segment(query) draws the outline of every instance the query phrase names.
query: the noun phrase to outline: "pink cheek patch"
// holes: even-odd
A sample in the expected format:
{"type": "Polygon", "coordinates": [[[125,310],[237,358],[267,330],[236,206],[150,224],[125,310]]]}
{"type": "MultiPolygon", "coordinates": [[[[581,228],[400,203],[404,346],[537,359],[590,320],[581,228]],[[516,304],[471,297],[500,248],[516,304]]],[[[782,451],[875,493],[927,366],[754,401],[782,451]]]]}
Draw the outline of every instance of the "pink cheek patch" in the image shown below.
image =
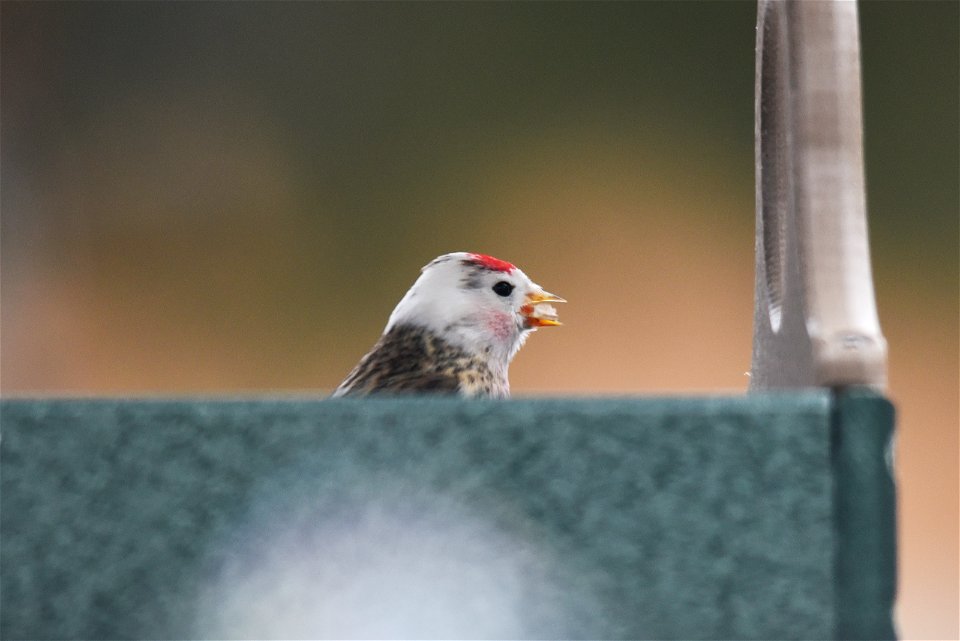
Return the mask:
{"type": "Polygon", "coordinates": [[[515,328],[515,323],[511,314],[496,312],[492,312],[486,319],[486,324],[491,334],[498,339],[506,341],[511,338],[515,328]]]}

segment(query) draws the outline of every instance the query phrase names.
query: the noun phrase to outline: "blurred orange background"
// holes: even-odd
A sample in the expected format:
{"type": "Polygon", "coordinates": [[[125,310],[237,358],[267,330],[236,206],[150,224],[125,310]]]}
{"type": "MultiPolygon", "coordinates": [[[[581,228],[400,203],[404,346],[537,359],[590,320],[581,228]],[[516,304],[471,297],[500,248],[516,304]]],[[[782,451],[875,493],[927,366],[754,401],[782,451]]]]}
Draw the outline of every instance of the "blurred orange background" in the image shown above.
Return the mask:
{"type": "MultiPolygon", "coordinates": [[[[755,4],[746,2],[513,4],[505,3],[7,3],[2,3],[0,289],[2,394],[225,394],[331,390],[376,339],[394,305],[430,258],[449,251],[481,251],[515,262],[540,284],[572,301],[561,310],[565,326],[533,336],[510,370],[515,394],[631,394],[743,392],[750,363],[753,284],[753,96],[755,4]]],[[[900,634],[905,638],[958,638],[958,294],[960,57],[957,2],[865,2],[861,7],[868,201],[877,296],[890,351],[890,394],[897,404],[900,543],[900,634]]]]}

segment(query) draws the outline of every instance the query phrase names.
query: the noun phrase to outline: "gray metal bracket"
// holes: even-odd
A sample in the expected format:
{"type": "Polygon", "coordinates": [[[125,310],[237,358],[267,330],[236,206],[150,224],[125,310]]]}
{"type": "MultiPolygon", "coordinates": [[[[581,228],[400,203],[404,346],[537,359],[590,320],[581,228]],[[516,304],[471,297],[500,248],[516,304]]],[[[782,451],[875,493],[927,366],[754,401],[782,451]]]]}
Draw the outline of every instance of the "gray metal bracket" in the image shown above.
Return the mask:
{"type": "Polygon", "coordinates": [[[887,344],[880,330],[872,280],[866,220],[862,133],[860,57],[857,3],[847,0],[758,0],[755,87],[756,239],[755,307],[751,389],[864,386],[882,390],[886,383],[887,344]]]}

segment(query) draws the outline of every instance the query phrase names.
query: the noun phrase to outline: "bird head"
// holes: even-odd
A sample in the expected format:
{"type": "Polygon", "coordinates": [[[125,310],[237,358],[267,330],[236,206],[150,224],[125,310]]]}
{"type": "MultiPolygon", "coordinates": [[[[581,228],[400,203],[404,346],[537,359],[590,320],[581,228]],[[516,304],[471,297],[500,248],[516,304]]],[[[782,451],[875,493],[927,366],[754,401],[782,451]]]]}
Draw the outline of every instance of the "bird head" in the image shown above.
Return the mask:
{"type": "Polygon", "coordinates": [[[549,303],[566,302],[562,298],[547,292],[513,264],[482,254],[458,252],[440,256],[422,268],[420,276],[391,314],[386,331],[400,324],[411,324],[427,328],[449,342],[507,365],[530,333],[538,328],[560,325],[555,310],[549,303]]]}

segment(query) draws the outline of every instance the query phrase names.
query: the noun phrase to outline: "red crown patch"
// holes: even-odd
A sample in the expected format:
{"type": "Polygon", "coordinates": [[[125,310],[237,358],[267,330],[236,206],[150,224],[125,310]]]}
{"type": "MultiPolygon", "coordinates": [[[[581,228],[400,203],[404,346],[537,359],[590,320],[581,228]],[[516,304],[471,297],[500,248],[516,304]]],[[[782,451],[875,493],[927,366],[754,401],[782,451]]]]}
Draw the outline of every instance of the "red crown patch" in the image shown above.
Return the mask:
{"type": "Polygon", "coordinates": [[[493,271],[508,273],[514,270],[515,266],[511,263],[496,258],[488,255],[472,253],[470,255],[475,262],[484,267],[493,271]]]}

